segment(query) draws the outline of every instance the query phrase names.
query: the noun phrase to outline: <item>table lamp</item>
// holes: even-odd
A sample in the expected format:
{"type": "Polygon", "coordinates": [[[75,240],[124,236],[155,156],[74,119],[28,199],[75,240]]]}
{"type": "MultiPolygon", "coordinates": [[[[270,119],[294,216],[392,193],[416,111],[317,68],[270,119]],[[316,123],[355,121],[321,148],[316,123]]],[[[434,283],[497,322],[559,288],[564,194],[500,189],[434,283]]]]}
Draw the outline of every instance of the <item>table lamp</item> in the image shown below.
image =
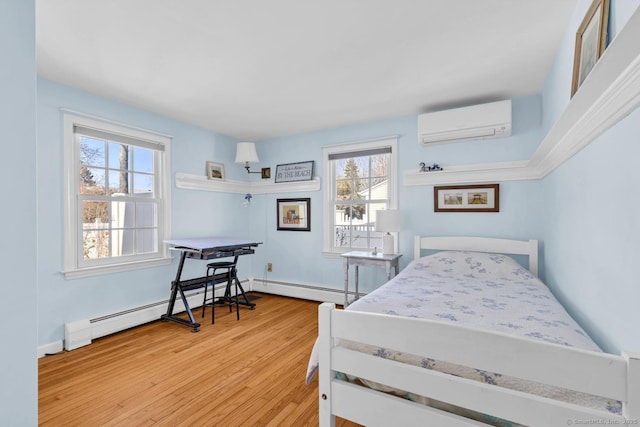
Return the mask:
{"type": "Polygon", "coordinates": [[[383,236],[383,254],[389,255],[390,254],[394,254],[394,236],[389,233],[392,232],[396,232],[400,231],[401,222],[400,219],[400,211],[396,209],[390,209],[386,210],[380,210],[376,211],[376,231],[387,233],[383,236]]]}

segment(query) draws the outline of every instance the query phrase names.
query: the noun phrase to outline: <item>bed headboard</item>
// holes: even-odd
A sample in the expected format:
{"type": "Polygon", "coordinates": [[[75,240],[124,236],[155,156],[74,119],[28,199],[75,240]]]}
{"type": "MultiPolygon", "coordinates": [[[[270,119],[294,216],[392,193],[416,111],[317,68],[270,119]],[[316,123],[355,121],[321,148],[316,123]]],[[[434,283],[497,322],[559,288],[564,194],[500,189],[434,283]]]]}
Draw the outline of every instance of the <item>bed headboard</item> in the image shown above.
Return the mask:
{"type": "Polygon", "coordinates": [[[421,249],[430,250],[452,250],[522,255],[527,255],[529,260],[529,271],[538,277],[538,240],[530,240],[526,241],[477,237],[426,237],[416,236],[414,242],[414,259],[421,258],[421,249]]]}

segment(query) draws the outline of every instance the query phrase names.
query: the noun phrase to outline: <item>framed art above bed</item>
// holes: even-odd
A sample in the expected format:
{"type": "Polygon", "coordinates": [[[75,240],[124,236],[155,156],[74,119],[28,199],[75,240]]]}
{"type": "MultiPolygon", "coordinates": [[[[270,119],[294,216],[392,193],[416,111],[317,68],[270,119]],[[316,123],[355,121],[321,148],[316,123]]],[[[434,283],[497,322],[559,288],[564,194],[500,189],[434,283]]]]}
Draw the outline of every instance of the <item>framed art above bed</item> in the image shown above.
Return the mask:
{"type": "Polygon", "coordinates": [[[436,186],[434,186],[434,212],[499,212],[499,184],[485,184],[481,185],[436,186]]]}

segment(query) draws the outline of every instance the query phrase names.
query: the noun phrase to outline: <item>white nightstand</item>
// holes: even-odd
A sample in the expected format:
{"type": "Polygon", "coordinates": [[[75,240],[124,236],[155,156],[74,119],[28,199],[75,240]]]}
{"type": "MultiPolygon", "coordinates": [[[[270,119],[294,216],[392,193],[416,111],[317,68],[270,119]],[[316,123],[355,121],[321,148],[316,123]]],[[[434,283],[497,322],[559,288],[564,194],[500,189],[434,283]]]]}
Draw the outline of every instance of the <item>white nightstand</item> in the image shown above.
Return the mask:
{"type": "Polygon", "coordinates": [[[348,306],[349,277],[348,273],[350,264],[351,265],[355,266],[355,301],[359,298],[358,282],[359,278],[359,266],[385,267],[387,274],[387,280],[391,280],[391,268],[395,267],[395,275],[399,274],[399,259],[403,254],[396,254],[386,255],[379,253],[375,254],[375,255],[370,252],[351,251],[347,253],[341,254],[344,260],[343,262],[344,270],[344,285],[345,299],[344,308],[348,306]]]}

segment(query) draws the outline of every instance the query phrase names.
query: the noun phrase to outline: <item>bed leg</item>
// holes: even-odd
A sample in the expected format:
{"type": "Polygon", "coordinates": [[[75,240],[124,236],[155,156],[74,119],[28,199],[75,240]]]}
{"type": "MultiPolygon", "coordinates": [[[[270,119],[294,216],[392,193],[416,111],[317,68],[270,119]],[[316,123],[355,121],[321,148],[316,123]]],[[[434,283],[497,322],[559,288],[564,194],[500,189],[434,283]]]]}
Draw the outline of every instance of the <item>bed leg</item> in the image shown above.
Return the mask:
{"type": "Polygon", "coordinates": [[[318,327],[319,331],[318,340],[318,356],[319,368],[318,372],[319,402],[319,426],[324,427],[335,427],[335,417],[332,413],[331,382],[336,374],[332,370],[330,353],[333,342],[331,335],[331,325],[332,313],[335,309],[335,304],[331,303],[324,303],[319,306],[318,316],[318,327]]]}
{"type": "Polygon", "coordinates": [[[627,362],[627,401],[623,405],[623,416],[629,420],[640,420],[640,353],[623,352],[622,355],[627,362]]]}

